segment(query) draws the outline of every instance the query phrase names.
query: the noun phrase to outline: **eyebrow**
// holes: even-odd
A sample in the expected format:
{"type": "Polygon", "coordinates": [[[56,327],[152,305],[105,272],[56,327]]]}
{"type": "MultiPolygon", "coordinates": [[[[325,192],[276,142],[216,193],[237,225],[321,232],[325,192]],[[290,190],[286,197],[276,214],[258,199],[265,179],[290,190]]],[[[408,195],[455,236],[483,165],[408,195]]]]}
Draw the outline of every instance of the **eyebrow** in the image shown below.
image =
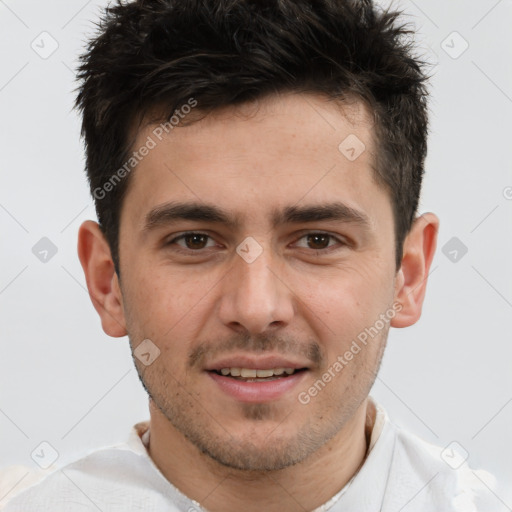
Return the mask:
{"type": "MultiPolygon", "coordinates": [[[[241,224],[239,216],[234,216],[219,206],[196,202],[170,202],[156,207],[149,211],[145,219],[143,231],[150,231],[180,220],[199,221],[226,225],[230,229],[237,229],[241,224]]],[[[321,204],[300,206],[292,205],[280,210],[274,210],[271,217],[272,228],[285,224],[295,224],[331,220],[359,225],[364,228],[369,229],[371,225],[369,217],[363,212],[353,208],[341,202],[330,202],[321,204]]]]}

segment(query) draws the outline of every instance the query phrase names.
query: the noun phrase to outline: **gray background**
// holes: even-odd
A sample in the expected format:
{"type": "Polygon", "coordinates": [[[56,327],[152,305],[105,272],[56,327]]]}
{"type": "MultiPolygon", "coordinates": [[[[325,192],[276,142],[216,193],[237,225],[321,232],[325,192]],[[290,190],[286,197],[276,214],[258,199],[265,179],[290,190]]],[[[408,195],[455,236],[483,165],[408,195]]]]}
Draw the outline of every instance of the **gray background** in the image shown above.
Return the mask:
{"type": "MultiPolygon", "coordinates": [[[[0,360],[0,467],[16,464],[37,467],[30,455],[45,440],[59,452],[58,466],[96,447],[124,440],[133,424],[149,417],[146,397],[132,363],[127,338],[113,339],[104,334],[86,291],[84,278],[76,253],[77,228],[84,219],[96,219],[83,171],[83,158],[77,115],[72,111],[75,65],[85,36],[91,32],[103,1],[64,0],[48,2],[0,0],[0,146],[0,330],[2,353],[0,360]],[[33,247],[46,236],[58,250],[43,263],[33,252],[33,247]]],[[[512,176],[510,155],[512,128],[512,0],[402,1],[401,5],[418,31],[419,46],[433,64],[430,146],[420,212],[433,211],[441,218],[438,250],[432,268],[423,315],[417,326],[391,330],[383,367],[371,394],[385,406],[392,420],[441,447],[456,441],[468,454],[470,466],[484,468],[504,479],[512,479],[512,446],[509,439],[512,423],[512,355],[510,324],[512,309],[512,176]]],[[[499,496],[505,502],[512,511],[512,499],[499,496]]]]}

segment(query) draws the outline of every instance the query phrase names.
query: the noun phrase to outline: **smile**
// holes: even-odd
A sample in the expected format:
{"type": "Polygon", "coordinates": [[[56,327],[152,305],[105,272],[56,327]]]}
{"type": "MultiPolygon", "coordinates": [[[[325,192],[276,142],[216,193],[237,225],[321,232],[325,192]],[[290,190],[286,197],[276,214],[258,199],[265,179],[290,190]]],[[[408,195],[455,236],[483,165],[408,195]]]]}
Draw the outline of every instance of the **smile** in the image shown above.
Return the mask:
{"type": "Polygon", "coordinates": [[[272,402],[289,397],[293,390],[301,390],[305,385],[300,385],[309,372],[306,368],[269,368],[263,369],[232,367],[226,367],[219,370],[212,370],[205,372],[212,379],[221,393],[239,402],[252,403],[259,403],[272,402]]]}
{"type": "Polygon", "coordinates": [[[302,369],[286,368],[256,369],[250,368],[242,368],[234,367],[232,368],[223,368],[219,371],[217,373],[224,376],[232,377],[239,380],[253,382],[275,380],[275,378],[285,378],[301,370],[302,369]]]}

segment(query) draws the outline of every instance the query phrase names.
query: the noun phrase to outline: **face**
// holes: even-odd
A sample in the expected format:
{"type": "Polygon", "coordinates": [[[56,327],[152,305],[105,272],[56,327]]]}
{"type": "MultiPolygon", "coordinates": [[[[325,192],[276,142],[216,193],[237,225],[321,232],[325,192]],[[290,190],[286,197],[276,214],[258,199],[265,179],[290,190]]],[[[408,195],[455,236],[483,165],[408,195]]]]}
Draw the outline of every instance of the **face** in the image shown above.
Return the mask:
{"type": "Polygon", "coordinates": [[[140,131],[134,149],[144,144],[149,135],[157,144],[135,168],[123,205],[120,228],[120,282],[124,320],[133,350],[144,340],[151,340],[151,354],[160,354],[148,366],[134,358],[142,382],[161,414],[199,449],[223,465],[244,469],[279,469],[305,459],[346,428],[369,393],[380,363],[389,325],[381,319],[392,310],[396,292],[393,214],[389,194],[373,180],[375,146],[368,113],[359,102],[341,108],[319,97],[290,94],[235,108],[225,109],[196,122],[177,127],[159,141],[153,124],[140,131]]]}

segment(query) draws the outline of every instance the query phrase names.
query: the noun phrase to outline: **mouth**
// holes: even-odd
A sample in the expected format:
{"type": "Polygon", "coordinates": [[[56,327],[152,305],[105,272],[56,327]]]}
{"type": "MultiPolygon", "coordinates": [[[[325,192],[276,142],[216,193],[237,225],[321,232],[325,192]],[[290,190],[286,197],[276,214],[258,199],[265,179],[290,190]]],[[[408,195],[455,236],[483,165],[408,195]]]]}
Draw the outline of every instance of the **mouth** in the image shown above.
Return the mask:
{"type": "Polygon", "coordinates": [[[252,403],[265,403],[288,399],[293,396],[293,391],[301,388],[310,373],[310,368],[298,362],[279,357],[252,358],[244,356],[226,358],[215,363],[205,369],[207,374],[212,380],[215,386],[223,395],[239,402],[252,403]]]}
{"type": "Polygon", "coordinates": [[[280,379],[285,379],[295,374],[306,371],[306,368],[281,368],[283,367],[266,369],[245,368],[233,367],[228,367],[218,370],[210,370],[218,375],[234,379],[243,382],[268,382],[280,379]]]}

